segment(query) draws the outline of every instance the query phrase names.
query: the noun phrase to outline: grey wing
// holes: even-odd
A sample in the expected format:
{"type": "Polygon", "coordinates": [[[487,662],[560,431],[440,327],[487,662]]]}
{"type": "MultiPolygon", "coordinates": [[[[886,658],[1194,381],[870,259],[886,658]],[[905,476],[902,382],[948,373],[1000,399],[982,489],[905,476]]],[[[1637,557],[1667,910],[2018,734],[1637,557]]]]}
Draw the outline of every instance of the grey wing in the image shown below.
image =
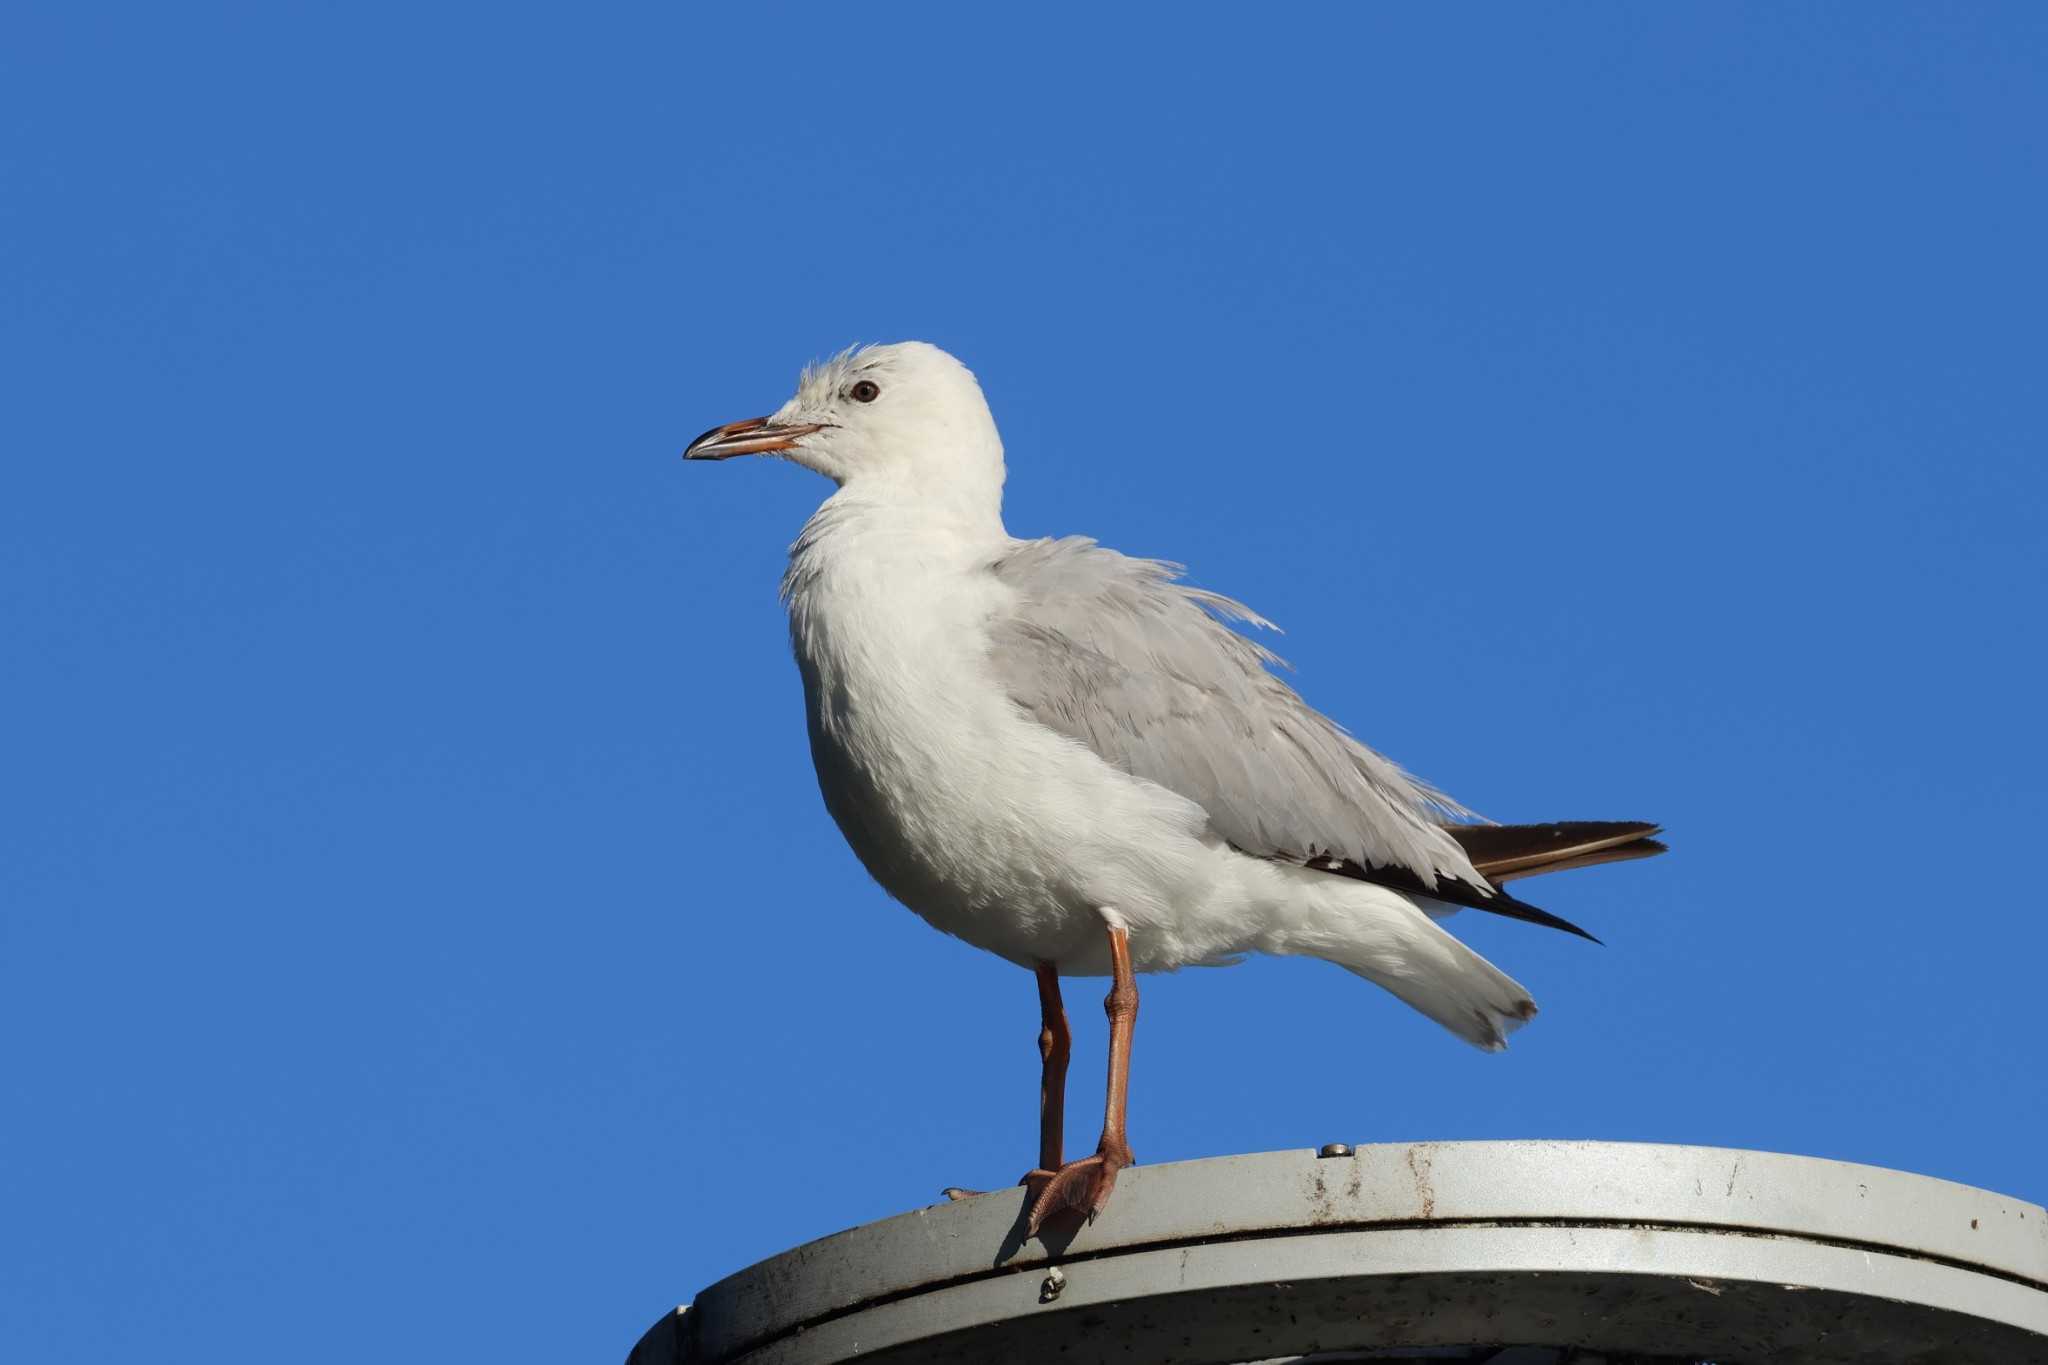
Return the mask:
{"type": "Polygon", "coordinates": [[[1018,543],[991,566],[996,577],[1015,592],[1011,604],[992,621],[990,662],[1011,700],[1038,722],[1086,746],[1111,765],[1174,791],[1204,808],[1216,833],[1241,850],[1262,857],[1409,869],[1429,888],[1445,876],[1484,888],[1487,884],[1438,822],[1472,814],[1344,733],[1268,669],[1280,659],[1227,624],[1271,625],[1238,602],[1177,583],[1178,565],[1132,558],[1078,537],[1018,543]]]}

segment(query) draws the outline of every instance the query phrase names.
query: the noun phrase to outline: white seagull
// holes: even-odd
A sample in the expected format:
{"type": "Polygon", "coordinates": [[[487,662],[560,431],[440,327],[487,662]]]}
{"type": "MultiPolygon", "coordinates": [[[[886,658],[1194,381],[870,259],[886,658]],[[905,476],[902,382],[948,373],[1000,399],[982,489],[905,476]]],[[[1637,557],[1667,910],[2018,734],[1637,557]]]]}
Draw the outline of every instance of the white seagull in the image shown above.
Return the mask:
{"type": "Polygon", "coordinates": [[[1227,963],[1249,952],[1322,957],[1384,988],[1468,1042],[1493,1051],[1537,1010],[1527,991],[1437,924],[1459,907],[1474,907],[1583,934],[1584,930],[1508,895],[1501,883],[1515,877],[1661,853],[1649,822],[1491,825],[1349,736],[1270,671],[1278,658],[1232,626],[1271,627],[1238,601],[1178,583],[1179,565],[1125,556],[1081,537],[1018,541],[1003,526],[1004,447],[976,379],[956,358],[924,342],[857,348],[804,371],[794,397],[773,414],[707,431],[684,452],[695,461],[773,452],[838,484],[795,541],[782,589],[805,691],[812,756],[826,807],[880,886],[935,927],[1035,972],[1042,1011],[1039,1165],[1026,1176],[1029,1233],[1063,1208],[1098,1214],[1132,1155],[1125,1129],[1128,1068],[1138,997],[1133,973],[1227,963]],[[1058,978],[1111,975],[1109,1073],[1103,1132],[1093,1155],[1064,1163],[1061,1136],[1068,1035],[1058,978]]]}

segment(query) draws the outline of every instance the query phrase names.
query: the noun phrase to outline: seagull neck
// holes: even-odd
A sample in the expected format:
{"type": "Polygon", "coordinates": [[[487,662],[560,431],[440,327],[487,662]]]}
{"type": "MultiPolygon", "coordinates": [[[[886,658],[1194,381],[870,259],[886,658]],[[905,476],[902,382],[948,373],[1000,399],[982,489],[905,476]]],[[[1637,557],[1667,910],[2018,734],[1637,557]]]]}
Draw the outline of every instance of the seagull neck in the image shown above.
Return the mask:
{"type": "Polygon", "coordinates": [[[854,524],[895,534],[952,541],[965,545],[1008,542],[1002,519],[1000,486],[993,490],[956,489],[942,492],[896,480],[865,477],[847,482],[821,507],[815,521],[854,524]]]}

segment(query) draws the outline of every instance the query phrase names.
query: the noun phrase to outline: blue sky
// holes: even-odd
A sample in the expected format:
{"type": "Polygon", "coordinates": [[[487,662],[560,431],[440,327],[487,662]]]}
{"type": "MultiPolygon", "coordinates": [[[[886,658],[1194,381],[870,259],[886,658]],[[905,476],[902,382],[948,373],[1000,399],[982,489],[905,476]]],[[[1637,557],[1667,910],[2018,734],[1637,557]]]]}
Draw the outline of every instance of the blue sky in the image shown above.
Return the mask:
{"type": "MultiPolygon", "coordinates": [[[[1170,557],[1276,619],[1309,699],[1494,818],[1652,817],[1671,826],[1672,857],[1557,878],[1537,898],[1606,938],[1607,947],[1468,914],[1455,927],[1534,991],[1545,1011],[1504,1056],[1482,1056],[1335,967],[1292,960],[1145,981],[1131,1135],[1147,1162],[1345,1140],[1559,1136],[1730,1144],[1889,1164],[2041,1199],[2043,696],[2048,13],[2029,5],[1178,8],[1170,19],[1052,8],[11,5],[0,36],[1,409],[0,1032],[9,1040],[0,1157],[0,1338],[21,1361],[272,1358],[608,1359],[706,1282],[785,1246],[1022,1171],[1034,1153],[1035,1004],[1029,975],[939,936],[883,897],[844,848],[815,794],[775,586],[787,542],[829,486],[785,464],[681,465],[680,446],[704,427],[774,408],[805,360],[859,340],[932,339],[978,370],[1008,440],[1010,527],[1170,557]]],[[[1103,1027],[1095,982],[1075,983],[1074,1144],[1098,1115],[1103,1027]]]]}

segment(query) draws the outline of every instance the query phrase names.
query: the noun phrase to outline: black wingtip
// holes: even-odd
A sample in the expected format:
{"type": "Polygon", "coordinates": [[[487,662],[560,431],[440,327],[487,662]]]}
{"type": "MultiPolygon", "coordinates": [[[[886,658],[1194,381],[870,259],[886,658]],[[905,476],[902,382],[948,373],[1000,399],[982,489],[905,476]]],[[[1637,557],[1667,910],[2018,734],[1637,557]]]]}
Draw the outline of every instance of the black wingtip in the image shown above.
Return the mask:
{"type": "Polygon", "coordinates": [[[1440,876],[1433,885],[1425,884],[1413,871],[1399,866],[1368,867],[1361,864],[1324,858],[1307,864],[1311,868],[1456,905],[1559,930],[1604,946],[1603,941],[1575,923],[1511,896],[1496,882],[1488,882],[1491,892],[1458,879],[1440,876]]]}
{"type": "Polygon", "coordinates": [[[1471,907],[1576,935],[1597,945],[1604,946],[1604,941],[1580,926],[1562,917],[1512,897],[1502,890],[1496,889],[1494,896],[1487,898],[1476,898],[1465,903],[1471,907]]]}

